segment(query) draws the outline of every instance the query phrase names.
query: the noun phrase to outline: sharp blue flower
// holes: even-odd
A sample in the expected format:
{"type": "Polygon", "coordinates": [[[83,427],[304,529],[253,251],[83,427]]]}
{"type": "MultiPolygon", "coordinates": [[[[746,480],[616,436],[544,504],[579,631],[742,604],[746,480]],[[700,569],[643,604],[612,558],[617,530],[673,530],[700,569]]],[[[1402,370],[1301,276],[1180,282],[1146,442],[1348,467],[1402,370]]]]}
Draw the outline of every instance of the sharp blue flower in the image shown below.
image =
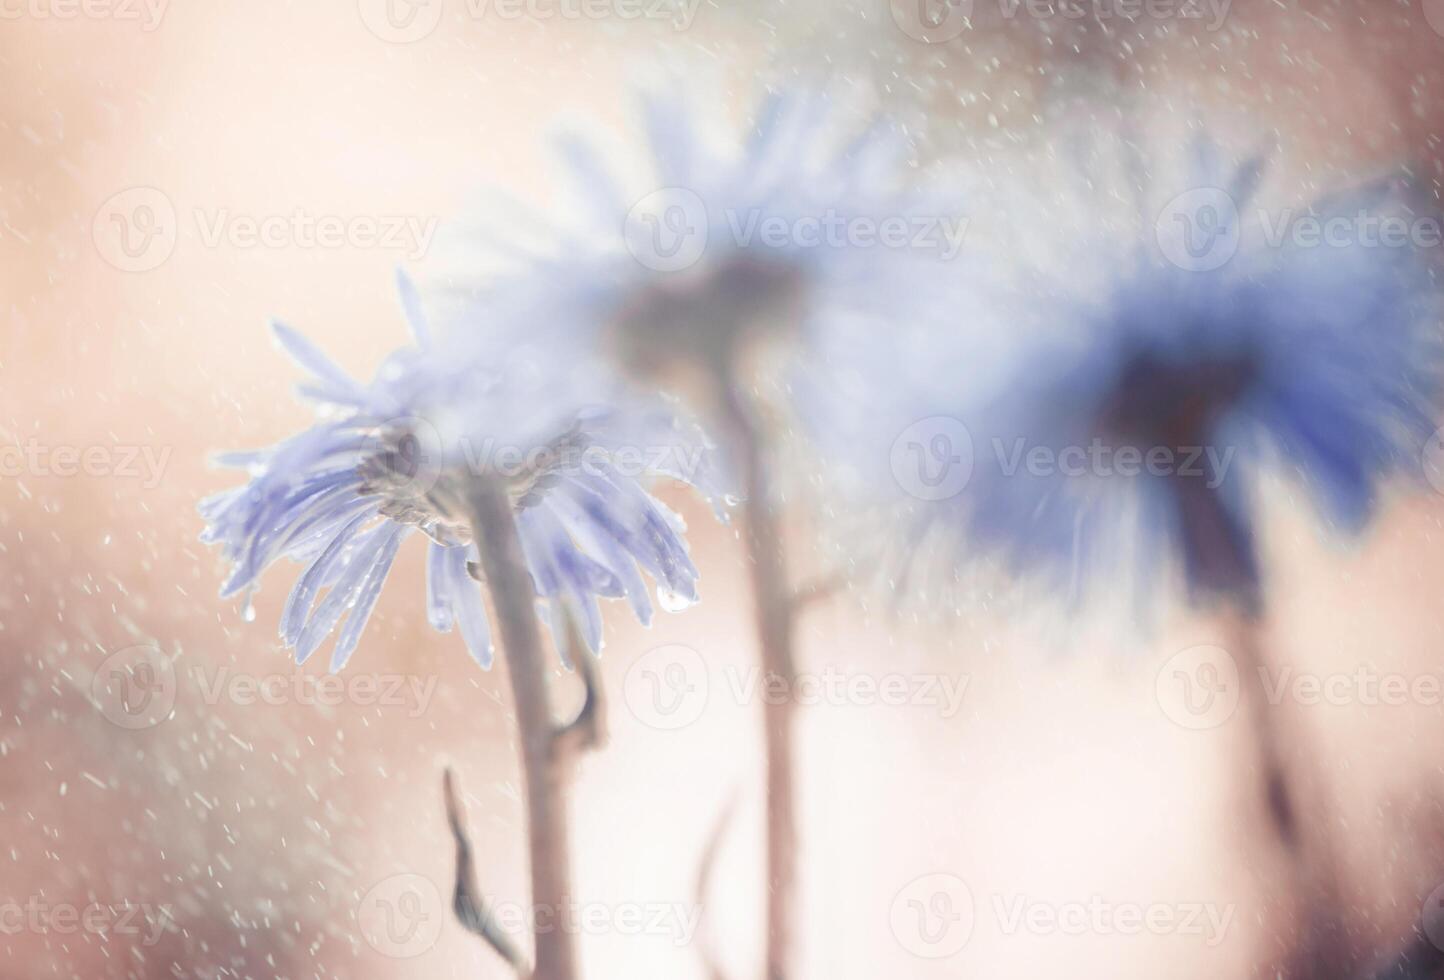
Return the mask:
{"type": "Polygon", "coordinates": [[[1262,155],[1230,168],[1212,141],[1198,140],[1173,195],[1159,206],[1161,164],[1129,166],[1137,151],[1125,146],[1111,175],[1078,167],[1074,175],[989,200],[1014,238],[988,257],[998,276],[976,286],[951,329],[906,355],[889,339],[875,343],[873,365],[853,365],[859,388],[839,392],[828,407],[834,419],[852,418],[838,430],[908,492],[917,536],[942,534],[970,557],[998,555],[1018,574],[1045,576],[1076,595],[1105,581],[1113,588],[1134,573],[1146,584],[1172,565],[1195,600],[1221,595],[1256,609],[1261,589],[1258,551],[1259,493],[1264,478],[1280,477],[1301,487],[1333,528],[1356,533],[1378,509],[1383,486],[1392,476],[1423,474],[1419,451],[1434,430],[1441,387],[1441,318],[1433,264],[1410,237],[1380,238],[1419,223],[1402,182],[1386,179],[1357,184],[1299,207],[1266,211],[1257,200],[1266,172],[1262,155]],[[870,390],[869,408],[902,391],[891,410],[866,419],[837,403],[870,390]],[[1332,241],[1313,240],[1313,227],[1336,229],[1332,241]]]}
{"type": "Polygon", "coordinates": [[[485,668],[492,660],[491,628],[477,585],[478,553],[461,499],[460,482],[480,473],[505,479],[531,579],[556,632],[565,609],[593,651],[601,648],[600,598],[626,598],[643,624],[653,615],[644,572],[666,596],[695,600],[697,572],[689,557],[681,519],[647,491],[645,483],[657,477],[685,482],[718,496],[708,443],[666,405],[625,396],[607,402],[595,375],[552,371],[542,364],[468,357],[466,343],[433,340],[416,289],[400,275],[401,301],[416,343],[390,356],[369,385],[352,379],[306,338],[283,324],[273,327],[277,342],[310,377],[298,390],[323,409],[317,424],[263,451],[222,454],[220,464],[246,470],[248,482],[202,501],[203,540],[220,545],[233,569],[221,595],[253,592],[264,570],[283,557],[305,565],[287,598],[280,628],[281,639],[303,663],[333,634],[337,634],[329,667],[339,671],[355,650],[404,540],[419,533],[427,542],[425,596],[428,623],[439,632],[458,628],[470,653],[485,668]]]}

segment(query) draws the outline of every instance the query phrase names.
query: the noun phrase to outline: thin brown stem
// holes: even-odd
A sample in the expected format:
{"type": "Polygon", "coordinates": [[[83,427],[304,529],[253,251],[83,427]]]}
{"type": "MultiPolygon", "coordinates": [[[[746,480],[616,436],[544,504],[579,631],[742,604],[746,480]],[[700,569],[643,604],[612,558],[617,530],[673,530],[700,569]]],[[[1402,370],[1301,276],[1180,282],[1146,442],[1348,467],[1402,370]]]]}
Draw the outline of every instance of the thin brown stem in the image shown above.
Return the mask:
{"type": "Polygon", "coordinates": [[[577,976],[575,948],[572,933],[558,924],[570,898],[570,867],[567,810],[570,770],[568,754],[558,750],[547,687],[544,650],[535,610],[534,595],[505,487],[486,477],[469,482],[467,500],[483,572],[493,600],[502,647],[505,653],[517,719],[529,839],[530,873],[534,918],[550,927],[537,929],[533,980],[574,980],[577,976]]]}
{"type": "MultiPolygon", "coordinates": [[[[721,392],[724,416],[745,487],[744,530],[764,684],[776,684],[789,693],[796,689],[796,667],[793,652],[793,592],[789,583],[779,517],[773,506],[764,442],[748,405],[734,384],[728,383],[721,392]]],[[[791,972],[796,891],[797,829],[794,770],[794,704],[791,697],[767,699],[763,707],[766,772],[766,868],[769,891],[766,908],[766,980],[784,980],[791,972]]]]}

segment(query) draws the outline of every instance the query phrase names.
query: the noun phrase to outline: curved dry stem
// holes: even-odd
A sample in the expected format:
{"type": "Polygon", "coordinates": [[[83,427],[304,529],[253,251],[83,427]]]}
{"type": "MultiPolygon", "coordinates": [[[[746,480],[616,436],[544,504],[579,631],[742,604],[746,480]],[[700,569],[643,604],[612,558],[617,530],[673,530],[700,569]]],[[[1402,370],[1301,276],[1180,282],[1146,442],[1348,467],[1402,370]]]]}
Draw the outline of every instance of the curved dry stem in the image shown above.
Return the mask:
{"type": "Polygon", "coordinates": [[[530,968],[523,954],[500,929],[486,908],[481,894],[476,885],[472,846],[465,829],[465,816],[455,785],[455,779],[451,768],[444,771],[443,788],[448,820],[456,847],[456,877],[453,898],[453,910],[463,927],[482,938],[511,966],[516,970],[519,977],[528,977],[530,968]]]}
{"type": "MultiPolygon", "coordinates": [[[[723,808],[707,837],[699,864],[694,889],[694,900],[698,909],[705,911],[713,877],[722,842],[734,819],[739,795],[734,791],[723,808]]],[[[698,922],[698,956],[702,961],[707,980],[728,980],[716,953],[710,929],[704,928],[705,918],[698,922]]]]}

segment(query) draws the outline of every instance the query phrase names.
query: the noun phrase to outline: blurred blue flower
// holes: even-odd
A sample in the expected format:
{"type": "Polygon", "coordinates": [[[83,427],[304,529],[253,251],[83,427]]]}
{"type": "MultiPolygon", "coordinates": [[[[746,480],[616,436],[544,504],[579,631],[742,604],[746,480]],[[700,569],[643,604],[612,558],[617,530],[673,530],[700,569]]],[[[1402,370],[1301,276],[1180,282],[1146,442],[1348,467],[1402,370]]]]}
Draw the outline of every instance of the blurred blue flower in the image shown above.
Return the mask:
{"type": "Polygon", "coordinates": [[[463,349],[467,343],[432,341],[415,288],[402,275],[399,289],[416,344],[390,356],[369,386],[353,380],[301,335],[281,324],[273,328],[282,347],[311,377],[299,390],[323,409],[316,425],[268,449],[222,455],[219,463],[247,471],[248,483],[202,501],[203,541],[219,544],[234,568],[221,595],[253,592],[263,571],[282,556],[306,565],[283,609],[280,637],[302,663],[340,626],[329,668],[339,670],[354,652],[403,540],[418,532],[428,539],[426,598],[428,621],[439,632],[458,627],[472,656],[485,668],[493,657],[488,618],[477,586],[478,554],[463,502],[465,479],[483,473],[507,482],[530,575],[565,656],[559,615],[568,610],[593,652],[601,647],[601,622],[597,598],[626,598],[643,624],[653,616],[644,571],[678,604],[695,599],[697,574],[684,541],[682,520],[644,488],[653,477],[678,480],[718,496],[708,444],[662,404],[614,400],[611,410],[592,407],[606,394],[594,371],[569,374],[515,359],[480,362],[463,349]]]}
{"type": "Polygon", "coordinates": [[[803,358],[820,335],[881,331],[951,290],[945,264],[960,250],[967,223],[911,164],[905,134],[878,121],[857,119],[845,101],[823,92],[793,87],[769,94],[752,112],[745,141],[713,136],[715,109],[698,110],[673,86],[640,94],[644,160],[639,174],[614,165],[601,143],[570,131],[559,140],[564,202],[549,214],[527,213],[506,219],[506,229],[465,243],[451,282],[462,304],[527,327],[517,342],[588,353],[622,365],[634,378],[686,387],[698,372],[713,379],[742,371],[741,361],[775,341],[800,343],[803,358]]]}
{"type": "Polygon", "coordinates": [[[1008,229],[993,252],[996,280],[977,283],[951,329],[905,350],[892,338],[879,338],[828,404],[839,452],[868,454],[860,469],[883,470],[912,517],[910,547],[941,535],[957,555],[1001,557],[1014,573],[1047,578],[1076,597],[1087,587],[1124,588],[1130,575],[1149,586],[1170,566],[1180,572],[1191,598],[1225,595],[1253,609],[1261,598],[1257,532],[1260,480],[1275,473],[1302,486],[1333,528],[1356,533],[1377,509],[1383,483],[1393,475],[1421,475],[1420,450],[1434,429],[1441,381],[1441,320],[1434,266],[1415,241],[1378,241],[1381,223],[1417,220],[1398,181],[1379,180],[1324,197],[1302,209],[1265,212],[1254,203],[1265,172],[1261,156],[1230,169],[1212,143],[1199,140],[1184,171],[1184,191],[1158,206],[1160,165],[1123,165],[1108,175],[1089,171],[988,199],[1008,229]],[[1299,232],[1301,219],[1344,231],[1326,244],[1299,232]]]}

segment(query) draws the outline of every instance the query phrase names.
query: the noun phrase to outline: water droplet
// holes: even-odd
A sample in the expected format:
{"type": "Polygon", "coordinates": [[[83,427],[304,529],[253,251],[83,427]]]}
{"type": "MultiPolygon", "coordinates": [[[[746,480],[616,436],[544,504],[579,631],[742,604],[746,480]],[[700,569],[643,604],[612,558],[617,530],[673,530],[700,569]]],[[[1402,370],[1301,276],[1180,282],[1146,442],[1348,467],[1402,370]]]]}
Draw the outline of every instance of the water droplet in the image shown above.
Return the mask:
{"type": "Polygon", "coordinates": [[[656,592],[659,605],[667,612],[680,612],[691,606],[694,601],[678,593],[659,587],[656,592]]]}
{"type": "Polygon", "coordinates": [[[252,599],[251,593],[247,593],[242,606],[240,613],[242,620],[248,623],[253,622],[256,617],[256,613],[252,599]]]}

